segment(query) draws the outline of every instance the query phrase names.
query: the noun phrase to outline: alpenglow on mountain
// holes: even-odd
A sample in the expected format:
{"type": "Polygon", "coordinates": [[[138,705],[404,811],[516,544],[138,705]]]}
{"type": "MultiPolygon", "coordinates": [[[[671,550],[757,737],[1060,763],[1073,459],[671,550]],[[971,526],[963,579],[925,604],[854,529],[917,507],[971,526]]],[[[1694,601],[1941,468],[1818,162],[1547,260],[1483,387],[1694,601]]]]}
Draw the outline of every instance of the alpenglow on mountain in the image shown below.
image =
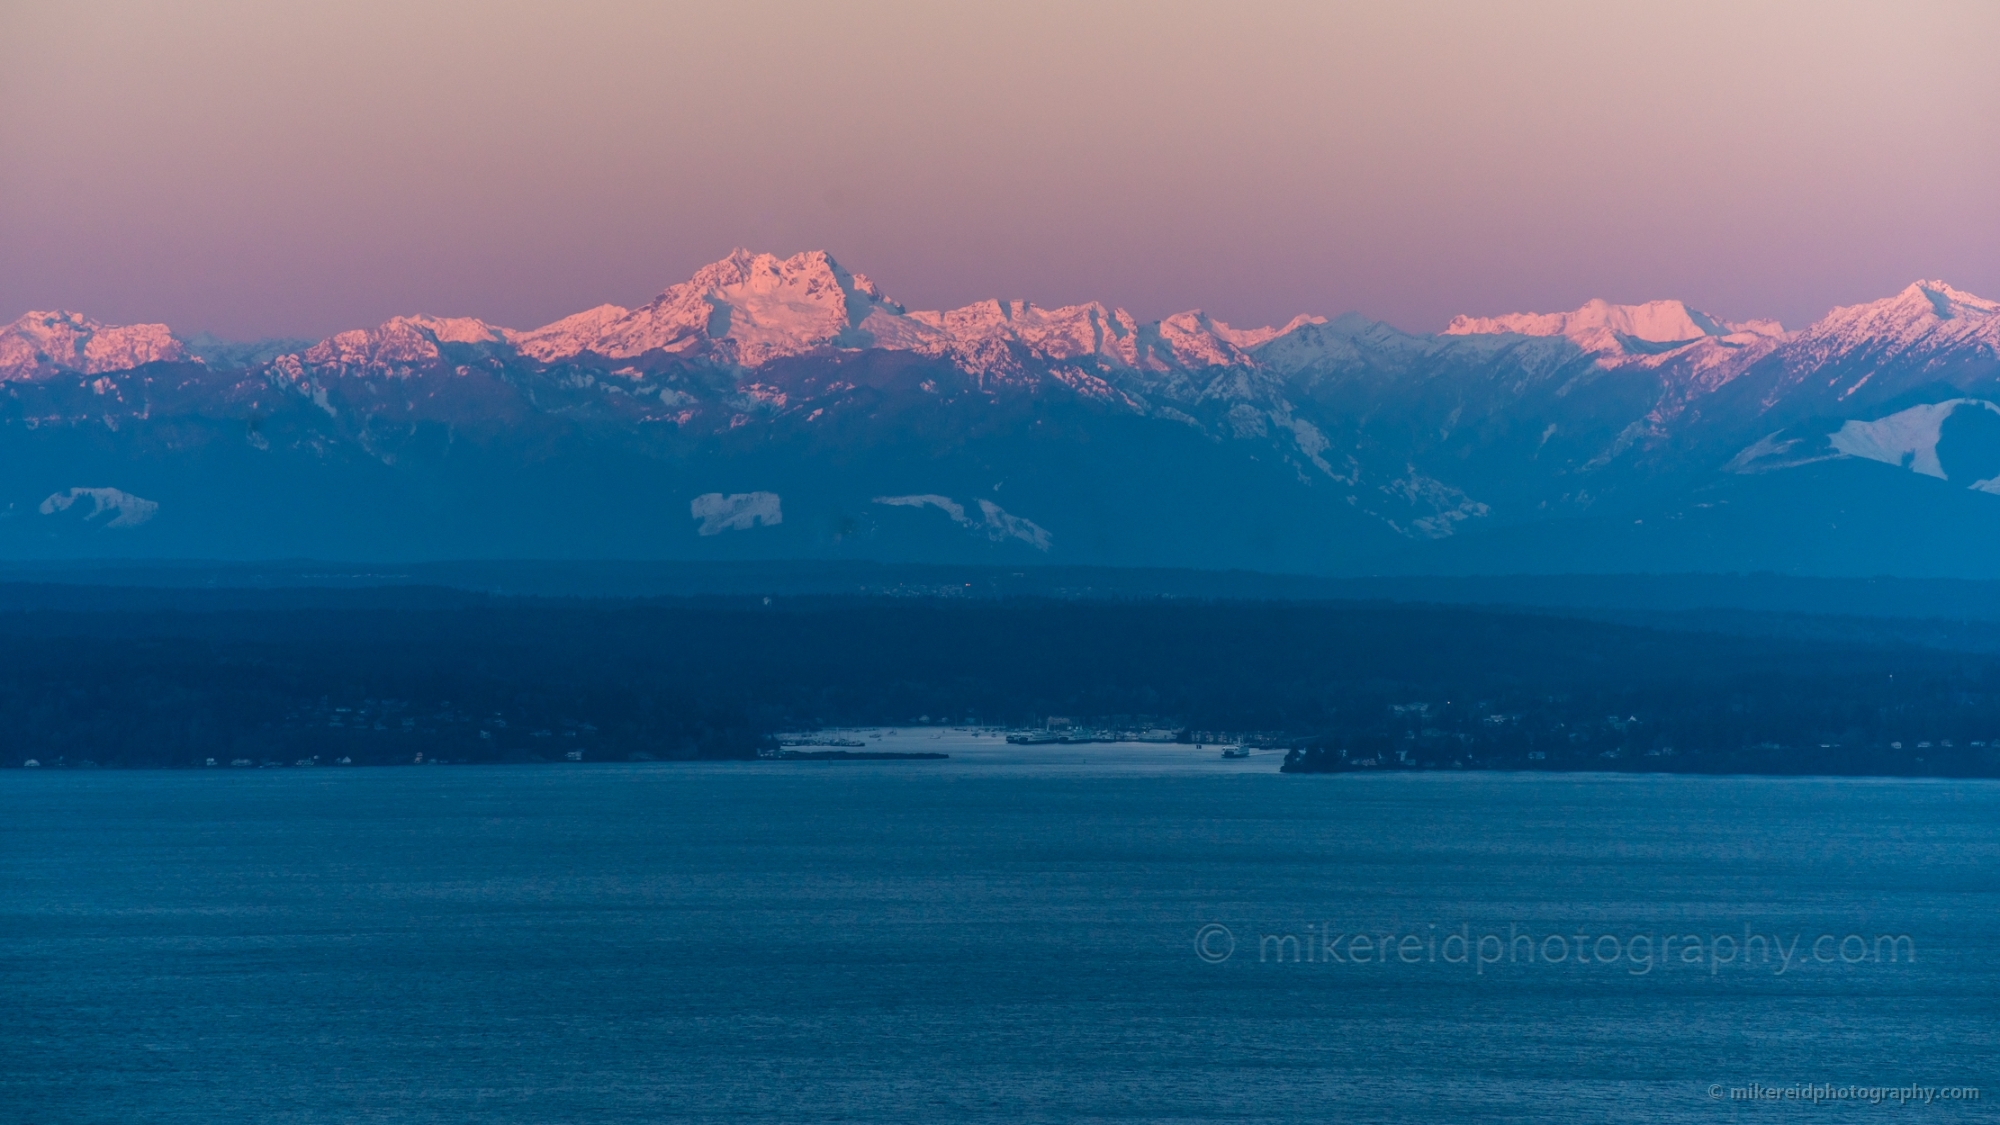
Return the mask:
{"type": "Polygon", "coordinates": [[[1772,321],[1727,322],[1675,301],[1455,319],[1436,335],[1415,335],[1353,315],[1243,330],[1193,310],[1150,323],[1097,303],[1051,309],[1000,299],[942,312],[908,310],[822,252],[779,258],[739,250],[634,310],[605,305],[526,331],[465,318],[408,315],[311,343],[226,344],[153,325],[107,326],[70,312],[32,312],[0,329],[1,549],[10,558],[818,558],[1227,567],[1320,573],[1412,571],[1773,570],[1809,573],[2000,575],[2000,305],[1930,280],[1791,332],[1772,321]]]}

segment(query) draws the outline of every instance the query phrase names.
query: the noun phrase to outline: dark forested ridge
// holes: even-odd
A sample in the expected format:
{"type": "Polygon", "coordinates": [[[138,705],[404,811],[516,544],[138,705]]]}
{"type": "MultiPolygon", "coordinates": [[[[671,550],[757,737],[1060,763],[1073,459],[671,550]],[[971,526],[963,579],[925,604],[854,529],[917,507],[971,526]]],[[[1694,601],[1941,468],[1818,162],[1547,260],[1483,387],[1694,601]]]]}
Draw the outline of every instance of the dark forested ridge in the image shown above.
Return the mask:
{"type": "Polygon", "coordinates": [[[0,586],[0,762],[17,765],[182,766],[218,762],[524,761],[753,756],[775,731],[815,726],[936,721],[1029,725],[1047,717],[1244,732],[1293,748],[1290,769],[1500,768],[2000,775],[2000,657],[1876,639],[1742,635],[1637,626],[1533,612],[1377,602],[901,598],[523,599],[427,588],[148,591],[0,586]]]}
{"type": "Polygon", "coordinates": [[[870,561],[729,561],[480,560],[367,564],[320,560],[252,562],[105,560],[60,562],[0,561],[0,609],[101,605],[121,596],[138,605],[213,608],[288,603],[254,598],[289,591],[296,599],[368,588],[390,598],[397,587],[413,589],[407,596],[436,600],[446,590],[523,597],[884,597],[1094,600],[1170,598],[1236,601],[1356,601],[1537,607],[1571,613],[1752,612],[1765,615],[1831,615],[1958,623],[2000,623],[2000,581],[1897,577],[1838,578],[1766,573],[1486,574],[1335,578],[1261,572],[1119,567],[892,564],[870,561]]]}

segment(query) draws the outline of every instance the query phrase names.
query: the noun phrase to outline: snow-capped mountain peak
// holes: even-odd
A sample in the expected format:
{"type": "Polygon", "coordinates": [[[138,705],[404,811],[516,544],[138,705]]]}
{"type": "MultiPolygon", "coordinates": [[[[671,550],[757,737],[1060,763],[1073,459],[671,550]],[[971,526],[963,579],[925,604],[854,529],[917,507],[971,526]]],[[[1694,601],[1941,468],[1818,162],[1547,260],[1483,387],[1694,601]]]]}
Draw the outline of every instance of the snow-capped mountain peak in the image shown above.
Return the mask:
{"type": "Polygon", "coordinates": [[[1183,367],[1236,366],[1254,363],[1250,352],[1274,339],[1308,324],[1323,324],[1325,318],[1301,315],[1281,327],[1263,327],[1252,329],[1239,329],[1212,318],[1199,309],[1166,317],[1159,325],[1160,336],[1171,346],[1173,356],[1183,367]]]}
{"type": "Polygon", "coordinates": [[[1837,334],[1851,338],[1865,336],[1908,342],[1951,321],[1983,321],[2000,312],[2000,304],[1957,289],[1941,281],[1919,281],[1911,284],[1894,296],[1873,302],[1835,308],[1807,331],[1815,337],[1837,334]]]}
{"type": "Polygon", "coordinates": [[[589,351],[615,359],[636,356],[656,349],[679,353],[706,353],[747,366],[825,346],[861,346],[860,328],[871,316],[902,317],[901,307],[885,299],[870,279],[845,269],[823,250],[801,253],[787,259],[740,249],[700,269],[687,281],[671,286],[643,307],[627,312],[610,305],[513,337],[523,352],[547,361],[589,351]]]}
{"type": "Polygon", "coordinates": [[[1143,370],[1249,365],[1249,350],[1316,318],[1299,317],[1285,328],[1236,329],[1197,310],[1144,326],[1128,312],[1094,302],[1049,309],[1024,301],[986,300],[948,311],[910,311],[884,295],[868,277],[847,270],[822,250],[785,258],[738,249],[633,311],[606,305],[535,330],[508,334],[519,351],[546,362],[588,353],[624,359],[655,350],[716,359],[746,367],[827,347],[910,351],[948,360],[975,375],[1001,375],[1020,371],[1023,362],[1078,363],[1143,370]]]}
{"type": "Polygon", "coordinates": [[[944,352],[962,357],[984,373],[1006,366],[1001,357],[1014,345],[1041,359],[1061,362],[1100,357],[1120,366],[1136,365],[1138,322],[1125,310],[1112,310],[1097,302],[1047,309],[1026,301],[985,300],[951,311],[910,313],[910,319],[935,328],[941,337],[934,344],[944,352]]]}
{"type": "Polygon", "coordinates": [[[631,315],[631,309],[607,303],[563,318],[537,329],[526,331],[508,331],[508,338],[523,354],[546,361],[580,354],[591,349],[610,327],[631,315]]]}
{"type": "Polygon", "coordinates": [[[1840,356],[1864,352],[1881,360],[1903,356],[1914,358],[1966,348],[2000,352],[2000,303],[1956,289],[1940,280],[1914,282],[1890,298],[1835,309],[1804,331],[1789,363],[1795,370],[1815,366],[1840,356]]]}
{"type": "MultiPolygon", "coordinates": [[[[1657,300],[1635,305],[1618,305],[1595,298],[1574,311],[1548,314],[1526,313],[1487,317],[1456,316],[1442,334],[1447,337],[1504,334],[1565,338],[1605,369],[1674,370],[1681,397],[1688,393],[1703,393],[1729,382],[1789,339],[1781,324],[1773,320],[1728,322],[1675,300],[1657,300]]],[[[1681,406],[1663,404],[1662,416],[1676,414],[1681,406]]]]}
{"type": "Polygon", "coordinates": [[[373,329],[343,331],[317,343],[303,353],[303,361],[316,367],[336,368],[348,374],[400,374],[440,360],[443,343],[487,346],[508,344],[508,331],[474,318],[446,318],[418,315],[394,317],[373,329]]]}
{"type": "Polygon", "coordinates": [[[41,379],[61,372],[96,374],[123,370],[153,362],[189,359],[185,347],[164,324],[108,326],[68,311],[30,312],[0,330],[0,381],[41,379]]]}
{"type": "Polygon", "coordinates": [[[1635,305],[1617,305],[1595,298],[1578,309],[1560,313],[1521,313],[1490,317],[1457,316],[1445,329],[1443,335],[1502,334],[1567,337],[1589,352],[1622,352],[1629,350],[1656,350],[1632,345],[1686,344],[1709,338],[1725,339],[1733,336],[1782,337],[1783,327],[1774,321],[1758,320],[1739,323],[1727,322],[1675,300],[1657,300],[1635,305]]]}
{"type": "Polygon", "coordinates": [[[1942,320],[1969,318],[1982,319],[2000,313],[2000,302],[1995,302],[1957,289],[1942,281],[1933,280],[1915,282],[1904,290],[1896,299],[1900,301],[1913,296],[1921,296],[1931,307],[1932,313],[1942,320]]]}

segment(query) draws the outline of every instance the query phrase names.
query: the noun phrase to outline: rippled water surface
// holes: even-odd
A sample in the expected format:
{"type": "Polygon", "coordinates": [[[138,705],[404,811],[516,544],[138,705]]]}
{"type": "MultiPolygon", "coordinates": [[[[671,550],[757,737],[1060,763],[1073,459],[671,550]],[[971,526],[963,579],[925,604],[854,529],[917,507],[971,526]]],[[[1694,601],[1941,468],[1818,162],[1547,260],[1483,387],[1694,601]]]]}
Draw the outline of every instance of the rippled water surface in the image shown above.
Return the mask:
{"type": "Polygon", "coordinates": [[[136,772],[4,771],[0,788],[0,1118],[30,1122],[1445,1120],[1577,1121],[1871,1117],[1893,1109],[1730,1101],[1729,1086],[1979,1086],[1987,1100],[1902,1109],[1900,1115],[1976,1120],[2000,1100],[2000,787],[1987,783],[1520,775],[1279,776],[1274,755],[1223,763],[1209,747],[1022,748],[954,732],[899,731],[870,745],[952,753],[949,761],[136,772]]]}

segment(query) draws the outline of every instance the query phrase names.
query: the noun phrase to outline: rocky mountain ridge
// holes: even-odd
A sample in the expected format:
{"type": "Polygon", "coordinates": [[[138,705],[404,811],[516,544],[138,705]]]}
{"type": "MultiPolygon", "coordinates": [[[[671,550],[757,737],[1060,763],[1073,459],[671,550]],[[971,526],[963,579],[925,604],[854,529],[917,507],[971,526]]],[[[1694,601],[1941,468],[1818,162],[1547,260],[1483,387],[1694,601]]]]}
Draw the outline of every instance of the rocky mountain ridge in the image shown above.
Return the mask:
{"type": "MultiPolygon", "coordinates": [[[[739,250],[635,310],[604,305],[529,331],[463,318],[404,316],[279,354],[190,344],[157,325],[111,328],[70,313],[33,313],[0,331],[0,420],[24,472],[52,471],[36,446],[68,445],[85,479],[49,478],[50,491],[120,488],[146,498],[132,471],[173,478],[195,450],[273,458],[307,496],[342,474],[387,472],[393,489],[469,460],[472,447],[499,466],[483,480],[432,485],[432,503],[453,505],[452,488],[499,488],[493,502],[528,523],[551,474],[604,498],[667,491],[694,516],[692,551],[758,542],[779,553],[863,551],[908,539],[914,557],[947,557],[967,546],[1059,557],[1327,570],[1393,556],[1397,543],[1529,534],[1527,528],[1692,519],[1741,501],[1698,498],[1866,463],[1999,501],[2000,436],[1989,459],[1981,418],[2000,418],[2000,305],[1930,280],[1881,301],[1836,310],[1798,333],[1768,321],[1729,323],[1673,300],[1621,307],[1596,300],[1568,313],[1457,318],[1438,335],[1414,335],[1356,316],[1299,316],[1283,326],[1241,330],[1194,310],[1149,323],[1097,302],[1055,309],[996,299],[949,311],[910,311],[823,252],[781,258],[739,250]],[[805,494],[826,511],[810,535],[797,528],[805,494]]],[[[52,526],[24,516],[43,497],[22,495],[0,529],[52,526]]],[[[444,555],[491,553],[477,528],[444,555]]],[[[598,529],[579,534],[582,553],[623,539],[598,529]]],[[[664,530],[633,551],[681,550],[664,530]]],[[[167,523],[180,505],[165,505],[146,510],[149,528],[167,523]]],[[[1810,522],[1822,498],[1783,502],[1810,522]]],[[[79,543],[111,542],[100,520],[79,543]]],[[[242,489],[227,477],[203,485],[212,493],[242,489]]]]}

